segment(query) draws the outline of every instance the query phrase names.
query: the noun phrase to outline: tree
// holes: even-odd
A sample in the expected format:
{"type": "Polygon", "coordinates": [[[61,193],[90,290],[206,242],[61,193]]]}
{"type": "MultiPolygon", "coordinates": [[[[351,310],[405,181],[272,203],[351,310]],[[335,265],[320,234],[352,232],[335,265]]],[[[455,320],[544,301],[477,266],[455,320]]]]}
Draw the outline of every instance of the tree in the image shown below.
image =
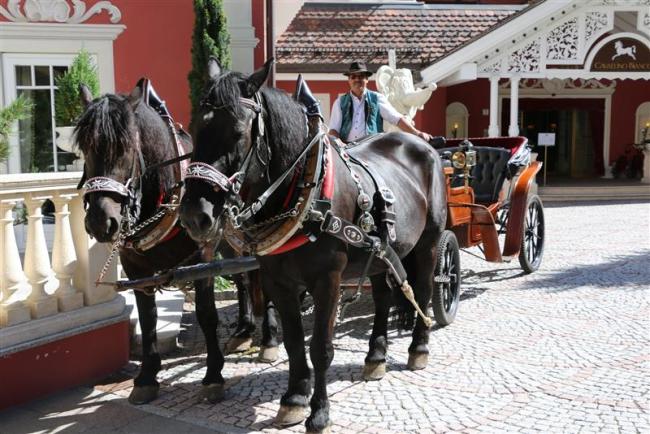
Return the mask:
{"type": "Polygon", "coordinates": [[[230,36],[227,30],[227,21],[224,13],[222,0],[194,0],[195,22],[193,34],[192,55],[192,69],[188,76],[192,113],[192,124],[194,121],[195,111],[199,104],[207,78],[207,64],[210,57],[215,57],[223,68],[229,68],[231,60],[230,53],[230,36]]]}
{"type": "Polygon", "coordinates": [[[28,98],[23,95],[21,95],[10,104],[4,108],[0,109],[0,162],[6,160],[9,154],[8,143],[8,137],[14,122],[28,117],[32,114],[33,104],[28,98]]]}
{"type": "Polygon", "coordinates": [[[74,125],[77,119],[85,110],[80,97],[80,92],[79,88],[80,84],[86,84],[94,97],[99,96],[99,81],[96,67],[93,63],[89,53],[82,48],[74,59],[68,71],[56,80],[57,90],[55,96],[55,115],[57,127],[74,125]]]}

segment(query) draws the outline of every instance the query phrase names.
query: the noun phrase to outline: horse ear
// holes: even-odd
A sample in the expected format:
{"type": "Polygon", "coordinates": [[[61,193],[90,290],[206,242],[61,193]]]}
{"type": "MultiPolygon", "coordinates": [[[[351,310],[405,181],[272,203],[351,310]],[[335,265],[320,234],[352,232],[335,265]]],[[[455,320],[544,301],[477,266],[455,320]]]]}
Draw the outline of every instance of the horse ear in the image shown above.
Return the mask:
{"type": "Polygon", "coordinates": [[[375,80],[377,88],[382,94],[387,95],[391,92],[390,91],[389,84],[395,72],[391,67],[386,65],[382,65],[377,71],[375,80]]]}
{"type": "Polygon", "coordinates": [[[134,106],[142,99],[143,95],[143,91],[141,86],[139,85],[135,85],[137,86],[133,89],[128,98],[129,102],[134,106]]]}
{"type": "Polygon", "coordinates": [[[218,61],[215,57],[211,56],[208,61],[208,75],[210,79],[215,80],[221,75],[222,71],[222,69],[218,61]]]}
{"type": "Polygon", "coordinates": [[[79,92],[81,100],[84,106],[86,107],[92,102],[93,98],[92,94],[88,86],[83,83],[79,85],[79,92]]]}
{"type": "Polygon", "coordinates": [[[270,58],[262,67],[251,74],[247,80],[249,89],[252,95],[253,94],[258,91],[267,79],[274,63],[274,58],[270,58]]]}

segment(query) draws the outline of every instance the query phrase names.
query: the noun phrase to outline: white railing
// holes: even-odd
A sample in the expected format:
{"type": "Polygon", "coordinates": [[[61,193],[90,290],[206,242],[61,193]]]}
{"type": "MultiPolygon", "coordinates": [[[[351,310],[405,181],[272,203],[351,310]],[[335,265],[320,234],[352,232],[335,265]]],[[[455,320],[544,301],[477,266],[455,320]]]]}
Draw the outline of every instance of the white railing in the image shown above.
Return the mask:
{"type": "MultiPolygon", "coordinates": [[[[0,353],[19,350],[59,336],[68,335],[81,328],[88,328],[125,315],[124,299],[107,286],[95,286],[95,280],[109,253],[110,245],[97,243],[86,234],[84,227],[84,210],[80,192],[76,188],[81,175],[79,172],[0,175],[0,353]],[[55,203],[54,226],[44,223],[41,206],[48,199],[55,203]],[[21,239],[21,226],[15,226],[17,215],[26,214],[27,237],[21,239]]],[[[104,280],[115,281],[117,274],[114,262],[104,280]]]]}

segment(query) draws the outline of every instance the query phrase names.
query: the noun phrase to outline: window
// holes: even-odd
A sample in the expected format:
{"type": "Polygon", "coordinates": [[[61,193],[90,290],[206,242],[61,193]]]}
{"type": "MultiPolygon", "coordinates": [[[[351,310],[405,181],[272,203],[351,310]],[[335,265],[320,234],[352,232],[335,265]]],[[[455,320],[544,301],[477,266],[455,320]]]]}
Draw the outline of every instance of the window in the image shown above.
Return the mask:
{"type": "Polygon", "coordinates": [[[31,55],[8,54],[3,57],[4,76],[6,93],[6,103],[10,103],[20,95],[28,96],[34,105],[34,110],[30,118],[19,121],[17,137],[12,137],[10,142],[9,171],[26,173],[33,172],[49,172],[66,171],[77,156],[56,147],[56,139],[54,111],[54,98],[56,91],[56,78],[66,72],[75,55],[45,55],[36,57],[31,55]]]}

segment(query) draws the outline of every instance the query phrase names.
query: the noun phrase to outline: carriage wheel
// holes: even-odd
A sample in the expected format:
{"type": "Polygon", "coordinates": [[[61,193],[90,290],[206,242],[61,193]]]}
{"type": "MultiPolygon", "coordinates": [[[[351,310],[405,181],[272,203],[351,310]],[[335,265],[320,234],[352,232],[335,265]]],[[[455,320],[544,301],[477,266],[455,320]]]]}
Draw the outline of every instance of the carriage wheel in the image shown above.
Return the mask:
{"type": "Polygon", "coordinates": [[[522,242],[519,255],[519,262],[523,271],[527,274],[534,272],[539,268],[542,259],[544,246],[544,233],[545,231],[543,205],[540,199],[537,195],[531,195],[528,200],[528,204],[524,224],[522,242]]]}
{"type": "Polygon", "coordinates": [[[432,301],[433,310],[436,322],[441,326],[445,326],[450,324],[454,321],[459,304],[461,276],[459,246],[455,234],[451,231],[445,230],[440,238],[437,248],[432,301]]]}

